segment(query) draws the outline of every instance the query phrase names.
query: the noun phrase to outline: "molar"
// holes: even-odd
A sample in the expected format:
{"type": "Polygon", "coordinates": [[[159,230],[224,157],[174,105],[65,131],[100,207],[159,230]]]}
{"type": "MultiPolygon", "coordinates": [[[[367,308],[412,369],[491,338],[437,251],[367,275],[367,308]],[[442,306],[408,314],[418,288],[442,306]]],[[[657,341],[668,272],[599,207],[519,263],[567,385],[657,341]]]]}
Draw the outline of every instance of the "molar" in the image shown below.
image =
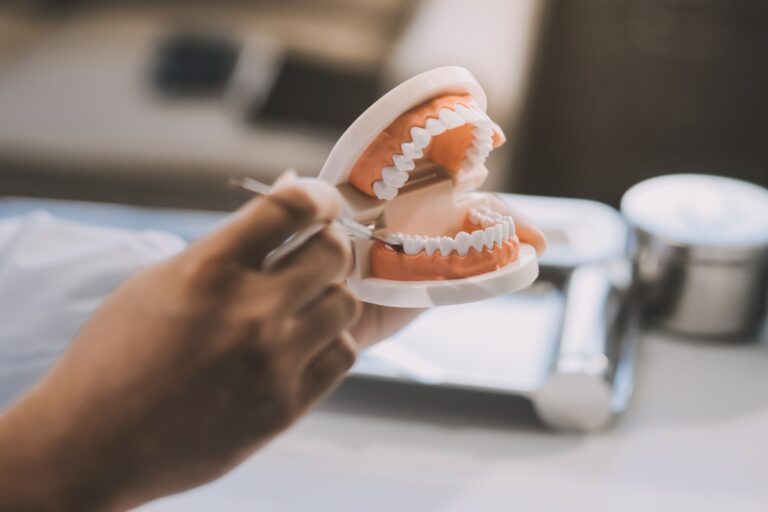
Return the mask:
{"type": "Polygon", "coordinates": [[[484,159],[484,155],[475,147],[470,147],[466,152],[466,157],[471,160],[476,162],[480,162],[484,159]]]}
{"type": "Polygon", "coordinates": [[[390,187],[395,188],[399,188],[403,186],[408,179],[408,173],[397,168],[393,166],[390,166],[383,168],[381,173],[383,181],[390,187]]]}
{"type": "Polygon", "coordinates": [[[379,199],[392,200],[397,196],[398,190],[388,185],[383,181],[377,179],[372,185],[373,190],[376,195],[379,199]]]}
{"type": "Polygon", "coordinates": [[[455,112],[461,117],[468,123],[473,123],[479,119],[479,113],[474,109],[458,103],[455,107],[455,112]]]}
{"type": "Polygon", "coordinates": [[[424,241],[416,237],[411,236],[403,237],[403,248],[405,253],[409,255],[414,255],[420,253],[424,248],[424,241]]]}
{"type": "Polygon", "coordinates": [[[405,142],[401,144],[401,148],[403,156],[410,160],[423,157],[423,153],[421,149],[417,147],[414,143],[410,142],[405,142]]]}
{"type": "Polygon", "coordinates": [[[460,169],[467,172],[471,171],[475,168],[476,164],[477,163],[468,158],[465,158],[460,164],[460,169]]]}
{"type": "Polygon", "coordinates": [[[392,155],[392,160],[394,164],[399,170],[404,171],[410,171],[415,168],[415,164],[413,160],[409,159],[404,156],[400,154],[392,155]]]}

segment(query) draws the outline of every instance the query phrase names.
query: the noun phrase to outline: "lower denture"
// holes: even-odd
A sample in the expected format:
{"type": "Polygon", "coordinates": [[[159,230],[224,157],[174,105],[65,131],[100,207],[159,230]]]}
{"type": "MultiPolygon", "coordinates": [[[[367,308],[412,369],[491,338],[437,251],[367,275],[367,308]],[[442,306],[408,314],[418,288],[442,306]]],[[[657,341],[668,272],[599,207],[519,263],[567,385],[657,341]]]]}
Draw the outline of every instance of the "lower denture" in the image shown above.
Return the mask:
{"type": "MultiPolygon", "coordinates": [[[[425,249],[415,254],[407,254],[393,250],[381,242],[374,242],[371,249],[371,276],[379,278],[402,281],[445,280],[464,278],[497,270],[517,259],[519,252],[519,240],[516,234],[512,233],[500,244],[494,243],[492,249],[483,246],[480,251],[471,246],[464,256],[453,250],[448,255],[444,255],[438,250],[429,255],[425,249]]],[[[473,233],[479,231],[481,227],[470,221],[470,214],[468,213],[459,232],[473,233]]]]}

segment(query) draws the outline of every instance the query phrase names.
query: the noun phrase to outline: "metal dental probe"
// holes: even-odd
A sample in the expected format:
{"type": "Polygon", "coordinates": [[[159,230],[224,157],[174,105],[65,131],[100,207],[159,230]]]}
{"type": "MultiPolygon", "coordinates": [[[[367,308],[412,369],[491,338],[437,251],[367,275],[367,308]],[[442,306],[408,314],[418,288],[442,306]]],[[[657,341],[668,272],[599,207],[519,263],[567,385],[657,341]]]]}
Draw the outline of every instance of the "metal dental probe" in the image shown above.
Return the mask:
{"type": "MultiPolygon", "coordinates": [[[[273,267],[286,256],[291,253],[308,239],[323,229],[324,224],[317,224],[297,233],[291,237],[283,244],[269,254],[264,262],[264,268],[268,269],[273,267]]],[[[399,252],[403,252],[403,246],[399,243],[392,242],[374,233],[373,229],[347,217],[340,216],[333,221],[344,228],[352,238],[365,240],[369,239],[378,241],[399,252]]],[[[271,195],[272,187],[255,179],[247,177],[233,177],[228,180],[230,184],[258,195],[265,196],[271,195]]]]}

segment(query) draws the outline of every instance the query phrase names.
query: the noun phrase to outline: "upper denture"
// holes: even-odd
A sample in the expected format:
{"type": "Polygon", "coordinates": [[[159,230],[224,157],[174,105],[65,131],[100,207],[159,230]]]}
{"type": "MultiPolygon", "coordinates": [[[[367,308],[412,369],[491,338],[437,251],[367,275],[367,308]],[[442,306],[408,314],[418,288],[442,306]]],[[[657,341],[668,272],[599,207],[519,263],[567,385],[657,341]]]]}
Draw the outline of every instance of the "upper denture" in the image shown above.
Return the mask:
{"type": "Polygon", "coordinates": [[[470,169],[484,162],[492,148],[503,143],[504,139],[498,126],[478,107],[471,95],[444,95],[420,104],[400,116],[376,137],[356,162],[350,173],[350,182],[360,191],[380,199],[390,200],[397,196],[398,189],[406,183],[417,159],[426,158],[452,172],[470,169]]]}

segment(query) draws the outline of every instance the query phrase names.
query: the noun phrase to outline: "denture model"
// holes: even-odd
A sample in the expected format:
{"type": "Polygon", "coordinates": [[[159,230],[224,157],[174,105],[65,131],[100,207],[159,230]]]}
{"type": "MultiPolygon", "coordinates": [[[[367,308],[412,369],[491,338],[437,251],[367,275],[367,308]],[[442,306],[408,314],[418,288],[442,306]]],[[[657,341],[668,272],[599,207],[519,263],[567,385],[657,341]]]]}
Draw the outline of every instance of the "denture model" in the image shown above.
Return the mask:
{"type": "Polygon", "coordinates": [[[535,248],[519,241],[509,206],[494,194],[474,191],[486,180],[488,172],[484,163],[491,150],[505,142],[501,130],[486,114],[486,95],[469,70],[458,67],[442,67],[420,74],[393,89],[368,108],[344,133],[331,152],[319,176],[336,185],[345,200],[346,215],[375,229],[376,234],[402,247],[399,251],[379,241],[359,240],[354,242],[355,267],[348,281],[349,288],[363,301],[395,307],[426,307],[475,301],[508,293],[528,286],[539,275],[535,248]]]}

